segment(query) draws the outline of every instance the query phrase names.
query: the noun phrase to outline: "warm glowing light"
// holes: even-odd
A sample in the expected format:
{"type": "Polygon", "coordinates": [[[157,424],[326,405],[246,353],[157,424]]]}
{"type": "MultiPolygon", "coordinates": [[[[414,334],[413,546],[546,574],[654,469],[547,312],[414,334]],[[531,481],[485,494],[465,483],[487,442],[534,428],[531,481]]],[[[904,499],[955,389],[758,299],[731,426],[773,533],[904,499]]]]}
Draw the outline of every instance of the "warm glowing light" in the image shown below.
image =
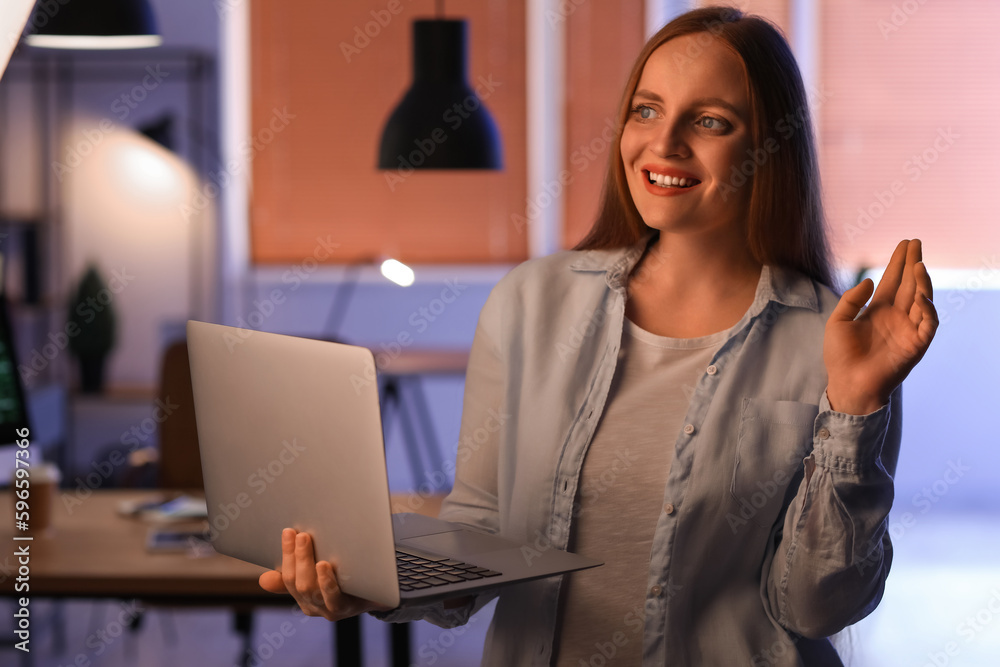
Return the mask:
{"type": "Polygon", "coordinates": [[[30,46],[42,48],[65,49],[100,50],[149,48],[159,46],[162,42],[162,37],[158,35],[121,35],[111,36],[89,35],[61,35],[31,34],[24,38],[30,46]]]}
{"type": "Polygon", "coordinates": [[[159,146],[139,136],[129,141],[114,142],[109,147],[114,149],[108,156],[113,160],[112,165],[117,174],[119,186],[129,187],[131,191],[144,196],[158,196],[166,198],[177,197],[182,186],[176,165],[170,161],[170,154],[159,146]]]}
{"type": "Polygon", "coordinates": [[[92,119],[81,118],[73,122],[65,132],[57,176],[61,182],[67,215],[80,220],[83,229],[97,238],[106,231],[111,237],[134,233],[139,239],[153,244],[161,234],[172,235],[170,228],[178,225],[187,226],[189,221],[184,214],[185,207],[191,207],[198,179],[187,164],[171,151],[132,130],[92,119]]]}
{"type": "Polygon", "coordinates": [[[413,284],[415,277],[413,270],[404,264],[394,259],[388,259],[383,262],[381,266],[381,272],[384,277],[395,283],[405,287],[413,284]]]}
{"type": "Polygon", "coordinates": [[[5,0],[0,7],[0,34],[5,34],[12,37],[0,43],[0,75],[2,75],[12,52],[18,41],[13,36],[20,35],[34,5],[34,0],[5,0]]]}

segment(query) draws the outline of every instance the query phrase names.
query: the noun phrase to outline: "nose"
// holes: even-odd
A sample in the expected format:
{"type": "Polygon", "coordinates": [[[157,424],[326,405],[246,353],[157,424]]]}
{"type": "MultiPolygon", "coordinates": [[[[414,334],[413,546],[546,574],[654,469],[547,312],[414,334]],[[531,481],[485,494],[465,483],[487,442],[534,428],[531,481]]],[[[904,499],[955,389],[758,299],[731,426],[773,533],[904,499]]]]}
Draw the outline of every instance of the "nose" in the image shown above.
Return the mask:
{"type": "Polygon", "coordinates": [[[684,126],[679,119],[669,119],[659,125],[650,145],[650,149],[659,157],[690,157],[690,151],[684,130],[684,126]]]}

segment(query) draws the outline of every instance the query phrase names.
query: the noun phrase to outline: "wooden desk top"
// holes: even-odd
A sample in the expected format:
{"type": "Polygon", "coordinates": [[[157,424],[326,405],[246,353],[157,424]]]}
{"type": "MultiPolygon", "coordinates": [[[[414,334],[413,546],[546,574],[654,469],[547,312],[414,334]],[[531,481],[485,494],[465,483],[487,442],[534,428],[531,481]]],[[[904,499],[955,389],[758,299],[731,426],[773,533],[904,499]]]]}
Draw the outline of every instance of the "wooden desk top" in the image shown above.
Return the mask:
{"type": "MultiPolygon", "coordinates": [[[[124,501],[157,497],[161,492],[146,490],[98,490],[70,510],[61,502],[56,501],[51,534],[35,536],[33,541],[13,541],[13,529],[7,526],[13,518],[12,495],[8,489],[0,494],[0,573],[6,575],[0,585],[0,595],[34,595],[90,597],[128,597],[198,600],[209,602],[220,599],[279,604],[290,602],[290,598],[268,594],[260,589],[257,581],[264,568],[218,554],[202,558],[193,558],[184,553],[149,553],[145,547],[147,534],[152,525],[181,529],[197,529],[201,522],[174,523],[164,526],[118,515],[118,507],[124,501]],[[30,590],[26,593],[15,593],[14,586],[17,568],[16,548],[30,544],[30,590]]],[[[418,498],[407,495],[393,495],[391,504],[394,512],[417,512],[436,516],[441,501],[440,497],[418,498]]]]}
{"type": "Polygon", "coordinates": [[[469,357],[469,350],[427,350],[405,349],[395,354],[376,347],[370,348],[375,357],[377,367],[379,374],[400,376],[411,375],[465,375],[469,357]]]}

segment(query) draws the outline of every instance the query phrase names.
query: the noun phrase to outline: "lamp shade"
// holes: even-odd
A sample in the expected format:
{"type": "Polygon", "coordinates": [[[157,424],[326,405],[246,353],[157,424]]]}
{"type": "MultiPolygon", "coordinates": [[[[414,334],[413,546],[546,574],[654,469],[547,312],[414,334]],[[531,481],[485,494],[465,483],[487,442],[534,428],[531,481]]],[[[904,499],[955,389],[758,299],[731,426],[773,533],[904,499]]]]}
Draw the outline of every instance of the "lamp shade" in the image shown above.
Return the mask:
{"type": "Polygon", "coordinates": [[[39,3],[32,21],[35,30],[25,38],[29,45],[46,48],[83,49],[117,49],[157,47],[162,41],[157,29],[155,18],[147,0],[60,0],[59,2],[39,3]]]}
{"type": "Polygon", "coordinates": [[[465,20],[447,19],[420,19],[413,22],[413,80],[411,86],[390,116],[383,131],[379,152],[378,168],[383,169],[502,169],[502,153],[499,134],[495,122],[467,81],[466,53],[467,49],[467,24],[465,20]]]}

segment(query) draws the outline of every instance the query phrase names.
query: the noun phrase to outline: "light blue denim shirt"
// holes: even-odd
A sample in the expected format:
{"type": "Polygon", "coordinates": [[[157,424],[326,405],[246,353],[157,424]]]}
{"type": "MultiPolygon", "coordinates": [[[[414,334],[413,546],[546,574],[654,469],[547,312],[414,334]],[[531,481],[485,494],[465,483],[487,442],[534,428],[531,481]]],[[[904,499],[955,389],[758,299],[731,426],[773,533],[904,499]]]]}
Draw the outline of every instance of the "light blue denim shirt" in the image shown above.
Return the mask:
{"type": "MultiPolygon", "coordinates": [[[[832,411],[825,395],[827,376],[822,357],[824,326],[839,298],[830,290],[797,272],[769,265],[763,268],[753,303],[698,380],[675,449],[650,555],[646,595],[624,619],[611,619],[622,634],[594,638],[594,656],[607,655],[623,637],[643,641],[643,665],[748,666],[841,665],[827,637],[870,613],[880,600],[892,556],[887,524],[901,433],[900,390],[877,412],[859,417],[832,411]]],[[[628,279],[649,238],[635,247],[610,251],[566,251],[519,265],[496,285],[481,313],[468,366],[455,484],[440,516],[527,544],[523,557],[551,548],[568,548],[582,464],[608,397],[622,338],[628,279]]],[[[502,588],[484,651],[483,665],[549,665],[554,658],[561,576],[502,588]]],[[[392,621],[421,617],[445,627],[463,623],[496,593],[459,609],[445,610],[441,604],[379,616],[392,621]]]]}

